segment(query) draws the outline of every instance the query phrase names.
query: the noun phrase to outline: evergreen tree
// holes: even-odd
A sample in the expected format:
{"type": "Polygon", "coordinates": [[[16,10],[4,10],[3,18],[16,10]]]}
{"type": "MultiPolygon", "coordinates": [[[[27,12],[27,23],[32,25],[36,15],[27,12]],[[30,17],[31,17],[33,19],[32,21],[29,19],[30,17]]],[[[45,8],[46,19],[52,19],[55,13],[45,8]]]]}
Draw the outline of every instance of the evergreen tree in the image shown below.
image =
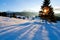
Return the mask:
{"type": "Polygon", "coordinates": [[[50,0],[44,0],[43,6],[44,4],[44,6],[48,6],[50,4],[50,0]]]}
{"type": "Polygon", "coordinates": [[[49,6],[50,2],[50,0],[44,0],[43,4],[41,8],[44,8],[45,6],[49,6]]]}
{"type": "Polygon", "coordinates": [[[44,0],[43,5],[41,7],[42,11],[39,11],[39,17],[41,17],[43,19],[47,19],[49,22],[49,20],[55,22],[56,22],[56,19],[54,15],[53,8],[48,4],[50,4],[50,0],[44,0]],[[49,11],[44,14],[43,15],[44,11],[43,11],[45,7],[49,8],[49,11]],[[49,15],[46,15],[47,14],[49,15]]]}

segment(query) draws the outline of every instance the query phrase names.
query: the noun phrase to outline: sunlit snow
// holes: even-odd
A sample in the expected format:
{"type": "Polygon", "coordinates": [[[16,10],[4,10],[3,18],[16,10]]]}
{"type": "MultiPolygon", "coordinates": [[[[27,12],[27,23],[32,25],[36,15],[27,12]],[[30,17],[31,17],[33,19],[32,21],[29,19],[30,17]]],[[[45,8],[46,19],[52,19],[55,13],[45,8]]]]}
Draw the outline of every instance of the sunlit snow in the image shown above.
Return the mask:
{"type": "Polygon", "coordinates": [[[51,23],[45,20],[40,19],[36,18],[34,20],[30,19],[22,19],[14,18],[4,17],[0,16],[0,40],[60,40],[59,36],[60,38],[60,21],[57,21],[57,23],[52,23],[54,22],[51,23]]]}

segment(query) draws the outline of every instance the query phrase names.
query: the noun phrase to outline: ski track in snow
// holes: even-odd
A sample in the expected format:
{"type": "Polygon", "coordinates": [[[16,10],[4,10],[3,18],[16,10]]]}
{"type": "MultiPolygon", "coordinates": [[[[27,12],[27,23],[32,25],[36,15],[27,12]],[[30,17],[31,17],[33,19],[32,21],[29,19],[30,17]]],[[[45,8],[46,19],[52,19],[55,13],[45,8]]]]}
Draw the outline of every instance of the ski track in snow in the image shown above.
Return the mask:
{"type": "Polygon", "coordinates": [[[58,26],[60,23],[60,22],[58,23],[50,23],[46,21],[40,20],[25,20],[12,18],[4,17],[0,17],[0,40],[60,40],[59,36],[60,38],[60,26],[58,26]],[[42,21],[43,21],[43,22],[42,23],[42,21]],[[37,38],[37,36],[38,36],[38,37],[37,38]]]}

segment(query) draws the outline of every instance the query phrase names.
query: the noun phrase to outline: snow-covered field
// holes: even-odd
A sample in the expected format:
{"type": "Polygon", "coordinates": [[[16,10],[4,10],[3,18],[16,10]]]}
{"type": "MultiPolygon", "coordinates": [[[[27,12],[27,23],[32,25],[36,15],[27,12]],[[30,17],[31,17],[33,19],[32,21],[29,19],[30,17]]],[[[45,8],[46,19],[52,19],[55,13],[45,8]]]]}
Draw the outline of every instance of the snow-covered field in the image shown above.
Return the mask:
{"type": "Polygon", "coordinates": [[[56,23],[50,23],[44,20],[42,21],[41,19],[37,20],[37,17],[35,20],[21,19],[16,18],[2,17],[0,15],[0,40],[60,40],[60,22],[56,23]]]}

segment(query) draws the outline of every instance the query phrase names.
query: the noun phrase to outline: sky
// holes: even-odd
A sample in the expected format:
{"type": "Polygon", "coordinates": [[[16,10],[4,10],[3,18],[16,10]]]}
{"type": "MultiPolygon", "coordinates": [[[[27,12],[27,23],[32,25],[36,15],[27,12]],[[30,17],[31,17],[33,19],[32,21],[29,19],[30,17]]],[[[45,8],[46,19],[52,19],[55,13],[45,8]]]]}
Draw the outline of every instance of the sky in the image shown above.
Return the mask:
{"type": "MultiPolygon", "coordinates": [[[[13,11],[17,12],[24,11],[34,11],[38,12],[39,11],[42,4],[44,0],[0,0],[0,11],[13,11]]],[[[57,11],[55,10],[56,12],[60,11],[60,0],[51,0],[51,4],[53,8],[59,10],[57,11]]]]}

